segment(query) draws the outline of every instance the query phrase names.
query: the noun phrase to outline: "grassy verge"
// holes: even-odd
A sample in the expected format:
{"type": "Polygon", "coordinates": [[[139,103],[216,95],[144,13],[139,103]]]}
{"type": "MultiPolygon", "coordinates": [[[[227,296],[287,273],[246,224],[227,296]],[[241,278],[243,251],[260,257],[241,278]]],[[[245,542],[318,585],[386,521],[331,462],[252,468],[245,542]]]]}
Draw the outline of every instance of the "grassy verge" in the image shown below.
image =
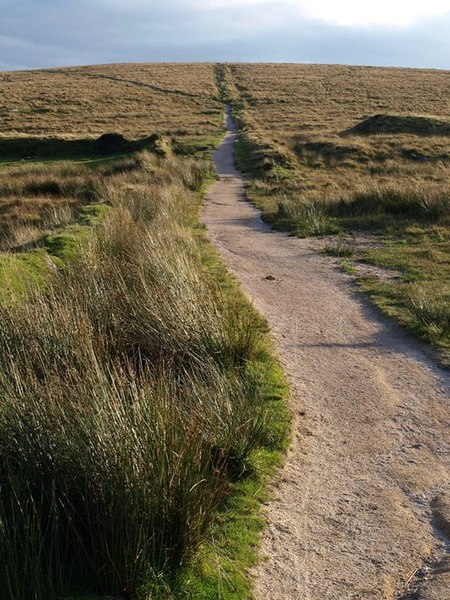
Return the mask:
{"type": "Polygon", "coordinates": [[[343,234],[325,245],[325,253],[345,259],[346,268],[352,267],[358,282],[382,311],[395,319],[421,339],[432,345],[438,352],[441,363],[450,365],[450,245],[449,196],[444,192],[428,195],[416,188],[402,189],[392,187],[372,190],[346,199],[326,201],[320,200],[304,203],[291,201],[297,208],[296,217],[289,222],[297,235],[329,235],[337,232],[343,234]],[[371,273],[365,271],[364,264],[378,267],[371,273]]]}
{"type": "Polygon", "coordinates": [[[267,200],[260,184],[250,184],[249,196],[265,212],[266,218],[277,229],[290,231],[299,237],[318,236],[335,236],[335,241],[324,242],[326,253],[344,259],[347,269],[352,266],[357,281],[382,311],[395,319],[421,339],[437,349],[441,363],[450,365],[450,230],[449,195],[443,190],[432,195],[424,193],[420,188],[401,189],[395,186],[380,189],[375,186],[363,194],[359,193],[348,197],[305,197],[294,190],[278,196],[274,207],[273,199],[267,200]],[[380,269],[371,275],[357,265],[371,265],[380,269]],[[383,270],[400,272],[398,277],[383,277],[383,270]]]}
{"type": "Polygon", "coordinates": [[[364,277],[359,279],[360,286],[370,294],[371,298],[381,310],[398,321],[419,337],[429,343],[438,350],[440,358],[444,365],[450,366],[450,233],[448,228],[436,226],[422,227],[416,225],[412,227],[406,227],[395,235],[383,236],[383,246],[360,253],[360,260],[366,263],[397,270],[402,274],[395,281],[382,281],[373,277],[364,277]]]}
{"type": "MultiPolygon", "coordinates": [[[[105,204],[111,207],[74,253],[71,244],[49,236],[47,248],[64,261],[64,268],[46,272],[44,280],[31,278],[23,300],[0,308],[0,382],[2,409],[0,413],[0,579],[5,596],[22,600],[47,598],[120,596],[124,598],[247,598],[251,588],[246,569],[253,564],[261,521],[258,513],[265,480],[285,447],[289,417],[284,401],[285,386],[268,341],[266,324],[247,302],[196,225],[200,187],[208,173],[200,162],[191,159],[163,158],[143,154],[138,166],[102,188],[105,204]]],[[[39,271],[45,258],[43,249],[20,256],[30,261],[29,269],[39,271]]],[[[91,204],[83,228],[99,217],[91,204]]],[[[79,240],[79,230],[73,230],[73,240],[79,240]]]]}
{"type": "Polygon", "coordinates": [[[269,497],[268,484],[276,468],[281,465],[289,443],[290,413],[287,403],[288,390],[284,374],[272,351],[266,321],[261,318],[243,294],[237,281],[230,275],[216,251],[206,238],[203,229],[199,228],[197,232],[201,246],[203,266],[222,293],[222,297],[232,313],[253,315],[251,319],[256,319],[252,328],[260,329],[268,345],[255,366],[261,377],[260,382],[266,402],[265,406],[267,430],[265,440],[249,454],[246,473],[232,483],[232,493],[214,523],[208,538],[202,546],[198,555],[181,576],[173,595],[174,599],[188,598],[208,600],[214,598],[228,599],[253,598],[250,569],[259,562],[258,549],[261,532],[264,528],[264,520],[261,514],[261,506],[269,497]]]}

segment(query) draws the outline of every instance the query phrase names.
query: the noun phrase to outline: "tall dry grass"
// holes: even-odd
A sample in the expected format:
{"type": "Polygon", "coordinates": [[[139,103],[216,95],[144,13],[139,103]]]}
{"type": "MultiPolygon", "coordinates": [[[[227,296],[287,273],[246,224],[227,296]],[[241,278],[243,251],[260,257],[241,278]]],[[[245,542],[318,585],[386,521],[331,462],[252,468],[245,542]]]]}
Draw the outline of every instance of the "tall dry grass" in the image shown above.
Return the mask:
{"type": "Polygon", "coordinates": [[[195,190],[205,173],[197,161],[162,160],[143,154],[138,158],[140,169],[122,175],[120,181],[104,182],[103,191],[112,207],[88,245],[80,248],[79,258],[54,275],[45,291],[35,290],[27,301],[0,311],[0,581],[4,597],[20,600],[43,600],[82,590],[110,594],[143,594],[176,576],[204,538],[210,522],[227,497],[231,481],[245,470],[248,452],[271,436],[265,424],[265,410],[258,359],[265,351],[262,328],[252,311],[237,314],[205,272],[198,242],[186,225],[199,204],[195,190]]]}
{"type": "Polygon", "coordinates": [[[140,168],[140,159],[136,157],[126,157],[94,166],[79,163],[33,164],[15,165],[3,168],[0,173],[0,251],[15,250],[34,244],[42,243],[46,235],[56,230],[63,228],[77,220],[86,205],[105,201],[103,190],[106,181],[110,187],[125,174],[140,168]]]}
{"type": "Polygon", "coordinates": [[[325,235],[339,232],[343,222],[356,229],[373,228],[383,231],[390,227],[408,224],[449,226],[450,222],[450,191],[440,186],[424,186],[416,185],[404,186],[393,182],[390,186],[373,184],[359,189],[349,196],[334,192],[324,196],[302,190],[287,195],[277,196],[278,207],[277,218],[286,221],[300,235],[325,235]]]}

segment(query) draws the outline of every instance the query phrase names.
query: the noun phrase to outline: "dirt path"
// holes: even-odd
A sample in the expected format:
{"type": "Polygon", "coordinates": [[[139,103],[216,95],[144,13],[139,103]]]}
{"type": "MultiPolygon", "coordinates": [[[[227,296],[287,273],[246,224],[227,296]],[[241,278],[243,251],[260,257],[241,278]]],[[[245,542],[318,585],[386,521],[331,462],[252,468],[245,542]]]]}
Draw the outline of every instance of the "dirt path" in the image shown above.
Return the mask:
{"type": "MultiPolygon", "coordinates": [[[[268,526],[263,541],[263,554],[268,557],[257,570],[257,597],[266,600],[312,600],[391,599],[401,592],[409,578],[420,568],[417,579],[432,584],[426,561],[430,558],[443,567],[445,546],[432,522],[433,500],[450,487],[450,426],[449,374],[435,367],[416,343],[375,311],[330,260],[313,251],[309,242],[273,232],[260,221],[259,212],[244,201],[243,181],[233,164],[234,124],[227,118],[229,132],[214,157],[220,180],[213,185],[202,217],[212,240],[218,246],[228,266],[269,321],[293,389],[292,408],[295,418],[293,442],[284,470],[280,473],[267,514],[268,526]]],[[[446,596],[420,596],[448,600],[450,592],[446,596]]]]}

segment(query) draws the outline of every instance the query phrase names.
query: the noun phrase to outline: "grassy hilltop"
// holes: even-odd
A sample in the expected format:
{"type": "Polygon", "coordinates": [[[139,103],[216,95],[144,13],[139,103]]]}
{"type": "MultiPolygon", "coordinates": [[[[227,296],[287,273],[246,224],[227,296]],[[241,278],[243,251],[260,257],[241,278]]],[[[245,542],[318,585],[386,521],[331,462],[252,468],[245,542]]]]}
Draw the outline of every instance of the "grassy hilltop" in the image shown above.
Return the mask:
{"type": "Polygon", "coordinates": [[[0,135],[5,136],[37,136],[44,137],[61,136],[71,138],[96,137],[108,131],[117,131],[130,138],[144,137],[154,132],[183,139],[188,138],[202,139],[217,134],[220,107],[217,101],[214,66],[203,64],[118,64],[28,71],[8,73],[0,77],[0,135]]]}

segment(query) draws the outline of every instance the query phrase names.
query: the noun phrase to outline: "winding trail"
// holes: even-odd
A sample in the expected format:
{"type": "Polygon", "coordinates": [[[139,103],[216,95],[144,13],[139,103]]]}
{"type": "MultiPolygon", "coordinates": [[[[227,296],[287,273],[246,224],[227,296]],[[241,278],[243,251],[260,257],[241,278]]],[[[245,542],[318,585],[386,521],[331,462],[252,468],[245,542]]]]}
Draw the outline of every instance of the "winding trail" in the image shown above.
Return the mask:
{"type": "Polygon", "coordinates": [[[230,269],[271,325],[284,367],[292,384],[293,444],[274,487],[274,497],[267,507],[268,527],[264,535],[262,552],[267,558],[256,571],[256,596],[265,600],[310,600],[391,599],[404,590],[407,580],[431,557],[441,561],[446,548],[440,532],[432,526],[432,501],[450,489],[450,427],[449,374],[435,366],[416,342],[376,311],[331,260],[314,252],[311,240],[302,240],[272,231],[260,220],[260,213],[244,199],[243,180],[234,165],[235,125],[227,114],[227,134],[214,157],[220,179],[212,185],[202,219],[230,269]]]}

